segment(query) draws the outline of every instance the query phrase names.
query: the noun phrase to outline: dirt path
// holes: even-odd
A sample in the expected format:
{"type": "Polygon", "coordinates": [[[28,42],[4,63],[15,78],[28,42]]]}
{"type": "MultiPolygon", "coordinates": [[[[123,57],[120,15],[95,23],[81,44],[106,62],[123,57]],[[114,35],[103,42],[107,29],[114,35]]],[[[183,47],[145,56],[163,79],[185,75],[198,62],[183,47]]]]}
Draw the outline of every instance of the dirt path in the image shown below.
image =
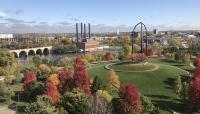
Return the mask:
{"type": "Polygon", "coordinates": [[[4,107],[0,107],[0,114],[15,114],[16,112],[12,110],[5,106],[4,107]]]}

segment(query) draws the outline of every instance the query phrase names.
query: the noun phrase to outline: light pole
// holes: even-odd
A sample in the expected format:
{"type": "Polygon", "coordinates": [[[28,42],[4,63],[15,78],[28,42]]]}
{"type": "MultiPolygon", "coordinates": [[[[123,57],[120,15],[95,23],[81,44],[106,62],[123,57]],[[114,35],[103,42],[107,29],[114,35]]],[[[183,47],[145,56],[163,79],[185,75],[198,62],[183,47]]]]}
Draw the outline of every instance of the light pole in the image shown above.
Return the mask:
{"type": "Polygon", "coordinates": [[[141,39],[141,45],[140,43],[141,47],[140,53],[143,53],[143,26],[145,29],[146,36],[145,34],[146,43],[145,41],[146,45],[145,50],[146,48],[145,54],[147,57],[148,53],[148,44],[147,33],[147,29],[145,25],[146,24],[144,24],[141,22],[139,22],[139,23],[135,25],[133,30],[132,33],[132,55],[133,53],[134,48],[133,50],[134,39],[136,35],[135,34],[136,32],[135,31],[136,27],[140,25],[141,27],[140,35],[141,39]]]}

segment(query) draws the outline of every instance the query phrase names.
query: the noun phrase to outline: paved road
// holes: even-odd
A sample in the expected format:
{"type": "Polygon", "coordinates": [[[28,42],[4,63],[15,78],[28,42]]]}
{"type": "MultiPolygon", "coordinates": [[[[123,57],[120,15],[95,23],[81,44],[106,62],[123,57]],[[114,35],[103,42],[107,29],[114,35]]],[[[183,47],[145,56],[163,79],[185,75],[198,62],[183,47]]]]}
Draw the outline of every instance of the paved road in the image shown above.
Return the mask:
{"type": "Polygon", "coordinates": [[[4,107],[0,107],[0,114],[15,114],[15,111],[12,110],[7,108],[5,105],[4,107]]]}

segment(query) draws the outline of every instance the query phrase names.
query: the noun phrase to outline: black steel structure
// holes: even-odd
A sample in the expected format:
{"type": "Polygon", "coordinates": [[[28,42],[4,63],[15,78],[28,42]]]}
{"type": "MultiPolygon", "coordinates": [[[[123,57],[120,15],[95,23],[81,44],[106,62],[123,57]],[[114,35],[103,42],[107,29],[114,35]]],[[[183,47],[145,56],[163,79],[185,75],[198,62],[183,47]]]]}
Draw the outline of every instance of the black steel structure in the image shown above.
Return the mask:
{"type": "Polygon", "coordinates": [[[88,36],[90,40],[91,37],[91,33],[90,28],[90,24],[89,22],[88,27],[89,31],[88,29],[88,36]]]}
{"type": "Polygon", "coordinates": [[[83,23],[81,23],[81,41],[83,37],[83,23]]]}
{"type": "Polygon", "coordinates": [[[133,55],[133,51],[134,39],[136,36],[136,32],[135,31],[136,27],[140,25],[141,29],[140,27],[141,30],[140,31],[141,45],[140,43],[141,48],[140,53],[143,53],[143,26],[145,30],[146,35],[145,33],[145,45],[146,43],[145,50],[145,55],[148,55],[148,44],[147,33],[147,29],[145,25],[146,24],[144,24],[141,22],[139,22],[139,23],[135,25],[133,31],[132,32],[132,36],[131,34],[132,38],[132,53],[133,55]]]}

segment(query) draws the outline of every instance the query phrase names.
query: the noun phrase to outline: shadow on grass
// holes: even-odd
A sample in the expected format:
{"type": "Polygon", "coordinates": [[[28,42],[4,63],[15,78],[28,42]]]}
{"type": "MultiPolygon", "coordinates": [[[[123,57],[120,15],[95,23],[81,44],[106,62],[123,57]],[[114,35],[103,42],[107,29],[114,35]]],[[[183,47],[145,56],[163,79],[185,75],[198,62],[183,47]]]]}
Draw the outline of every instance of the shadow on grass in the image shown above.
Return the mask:
{"type": "Polygon", "coordinates": [[[161,95],[145,95],[145,96],[153,98],[166,99],[170,99],[170,97],[169,96],[161,95]]]}
{"type": "Polygon", "coordinates": [[[168,101],[162,100],[152,100],[152,102],[159,106],[160,109],[165,111],[169,111],[172,112],[173,111],[182,113],[186,111],[186,105],[182,103],[173,101],[174,100],[166,100],[168,101]]]}
{"type": "Polygon", "coordinates": [[[174,87],[175,78],[167,78],[167,79],[163,81],[166,86],[166,88],[171,89],[175,88],[174,87]]]}

